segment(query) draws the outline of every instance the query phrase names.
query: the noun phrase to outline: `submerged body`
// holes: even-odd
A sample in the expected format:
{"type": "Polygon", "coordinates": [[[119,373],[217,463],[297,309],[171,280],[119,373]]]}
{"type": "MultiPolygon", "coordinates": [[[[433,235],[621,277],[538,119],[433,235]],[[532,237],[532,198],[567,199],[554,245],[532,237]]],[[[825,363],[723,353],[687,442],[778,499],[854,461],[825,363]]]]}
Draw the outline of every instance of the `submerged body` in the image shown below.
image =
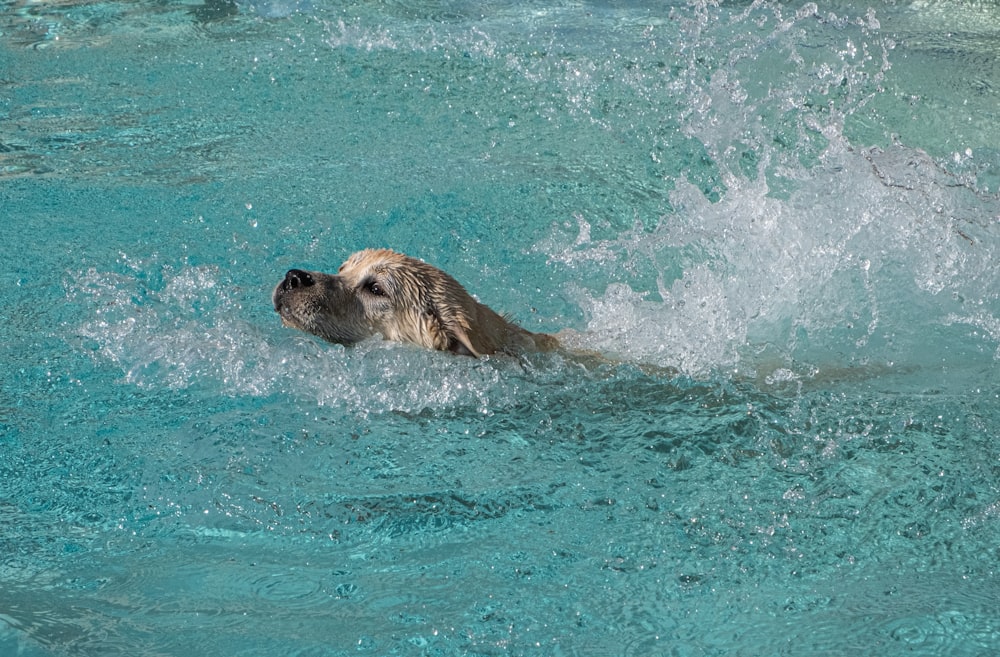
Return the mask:
{"type": "Polygon", "coordinates": [[[369,249],[352,254],[341,266],[335,275],[296,269],[289,270],[272,294],[273,305],[285,325],[305,331],[335,343],[349,345],[379,334],[388,340],[411,343],[433,349],[478,357],[499,352],[514,354],[555,349],[560,345],[552,335],[530,332],[477,301],[451,276],[427,263],[387,249],[369,249]]]}

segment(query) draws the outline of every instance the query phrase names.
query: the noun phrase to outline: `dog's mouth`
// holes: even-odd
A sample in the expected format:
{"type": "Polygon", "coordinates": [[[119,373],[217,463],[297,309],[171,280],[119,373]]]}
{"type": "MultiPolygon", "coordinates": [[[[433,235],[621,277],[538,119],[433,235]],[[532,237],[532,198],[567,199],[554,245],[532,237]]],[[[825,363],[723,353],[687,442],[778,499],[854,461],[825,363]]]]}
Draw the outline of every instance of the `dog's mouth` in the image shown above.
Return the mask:
{"type": "Polygon", "coordinates": [[[303,323],[301,319],[295,312],[293,307],[283,302],[283,294],[276,294],[274,301],[274,308],[279,317],[282,325],[289,328],[310,332],[303,323]]]}

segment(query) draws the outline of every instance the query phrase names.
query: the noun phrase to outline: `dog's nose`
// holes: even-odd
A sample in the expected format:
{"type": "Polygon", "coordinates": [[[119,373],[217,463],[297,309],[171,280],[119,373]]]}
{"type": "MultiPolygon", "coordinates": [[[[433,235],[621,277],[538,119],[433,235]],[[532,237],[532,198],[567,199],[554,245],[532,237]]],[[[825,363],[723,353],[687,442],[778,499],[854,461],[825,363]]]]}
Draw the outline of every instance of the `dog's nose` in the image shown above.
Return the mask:
{"type": "Polygon", "coordinates": [[[283,282],[283,289],[288,290],[304,287],[310,287],[316,283],[309,273],[298,269],[292,269],[287,272],[283,282]]]}

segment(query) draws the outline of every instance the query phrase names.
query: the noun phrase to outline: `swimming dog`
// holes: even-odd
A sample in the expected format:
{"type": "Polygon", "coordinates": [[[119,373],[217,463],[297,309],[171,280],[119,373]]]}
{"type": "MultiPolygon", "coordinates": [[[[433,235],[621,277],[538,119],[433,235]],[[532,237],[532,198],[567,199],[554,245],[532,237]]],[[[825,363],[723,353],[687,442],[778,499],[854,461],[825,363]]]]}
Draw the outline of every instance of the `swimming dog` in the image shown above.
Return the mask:
{"type": "Polygon", "coordinates": [[[497,353],[518,354],[534,351],[549,351],[560,347],[555,336],[528,331],[474,299],[454,278],[430,264],[388,249],[369,249],[354,253],[340,266],[337,275],[291,268],[273,290],[272,302],[284,325],[310,333],[334,343],[349,345],[379,334],[385,339],[476,357],[497,353]]]}

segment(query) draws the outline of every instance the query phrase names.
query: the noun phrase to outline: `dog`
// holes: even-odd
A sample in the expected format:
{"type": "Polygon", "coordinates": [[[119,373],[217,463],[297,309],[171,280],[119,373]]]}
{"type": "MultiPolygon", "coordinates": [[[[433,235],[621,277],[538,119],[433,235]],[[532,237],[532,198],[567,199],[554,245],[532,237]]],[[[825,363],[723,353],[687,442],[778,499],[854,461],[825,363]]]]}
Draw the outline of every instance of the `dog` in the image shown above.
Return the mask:
{"type": "Polygon", "coordinates": [[[291,268],[273,290],[272,302],[284,325],[307,332],[334,343],[350,345],[379,334],[386,339],[477,358],[498,353],[517,355],[530,352],[559,349],[559,340],[550,334],[530,332],[476,300],[452,277],[430,264],[388,249],[369,249],[354,253],[342,264],[336,275],[291,268]]]}

